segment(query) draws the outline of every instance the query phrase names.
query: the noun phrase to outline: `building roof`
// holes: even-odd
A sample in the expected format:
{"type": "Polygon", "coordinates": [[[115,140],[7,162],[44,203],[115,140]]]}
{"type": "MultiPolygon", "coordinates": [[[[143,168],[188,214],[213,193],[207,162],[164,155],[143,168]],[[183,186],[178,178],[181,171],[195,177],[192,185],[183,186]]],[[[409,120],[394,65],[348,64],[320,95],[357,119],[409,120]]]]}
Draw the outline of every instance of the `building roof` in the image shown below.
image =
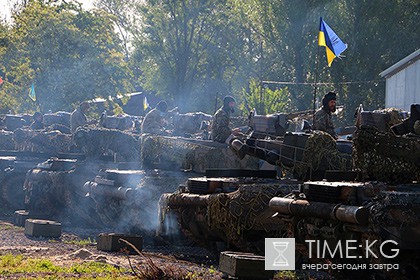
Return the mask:
{"type": "Polygon", "coordinates": [[[388,78],[401,70],[405,68],[416,61],[420,58],[420,49],[417,50],[401,60],[396,63],[379,74],[382,77],[388,78]]]}

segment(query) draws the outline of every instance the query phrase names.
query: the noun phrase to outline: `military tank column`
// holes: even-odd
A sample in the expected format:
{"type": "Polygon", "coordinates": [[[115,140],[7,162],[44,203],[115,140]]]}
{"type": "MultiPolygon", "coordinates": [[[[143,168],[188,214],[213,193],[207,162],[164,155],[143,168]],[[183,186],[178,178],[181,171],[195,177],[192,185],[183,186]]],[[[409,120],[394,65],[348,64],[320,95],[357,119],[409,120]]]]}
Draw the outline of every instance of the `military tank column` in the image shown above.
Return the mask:
{"type": "MultiPolygon", "coordinates": [[[[385,252],[381,257],[390,256],[393,250],[402,250],[396,261],[407,271],[418,271],[416,252],[420,247],[418,218],[420,214],[419,188],[420,174],[420,139],[417,131],[419,120],[415,105],[409,117],[402,122],[401,113],[393,111],[359,112],[357,127],[351,141],[334,139],[329,133],[305,129],[300,132],[290,132],[291,121],[298,115],[277,114],[265,116],[252,116],[246,123],[250,128],[247,134],[233,138],[229,145],[203,139],[164,135],[140,134],[134,130],[127,131],[90,125],[76,129],[71,143],[74,147],[61,145],[51,154],[45,153],[54,142],[33,140],[43,138],[21,128],[16,129],[12,136],[19,150],[2,151],[0,175],[3,181],[3,199],[13,207],[26,210],[17,211],[21,218],[51,218],[75,225],[82,224],[100,228],[110,228],[124,232],[140,232],[161,237],[169,243],[174,240],[173,235],[182,236],[212,250],[230,250],[263,255],[265,238],[290,237],[296,239],[299,265],[328,260],[337,261],[338,257],[333,254],[317,257],[307,254],[316,252],[322,242],[327,242],[332,250],[347,240],[370,245],[366,248],[357,248],[351,252],[362,256],[357,263],[377,263],[383,261],[377,252],[385,252]],[[21,178],[12,185],[6,182],[19,173],[21,178]],[[22,160],[22,155],[38,155],[33,159],[22,160]],[[71,153],[73,147],[82,153],[71,153]]],[[[202,114],[192,116],[197,134],[204,135],[197,126],[207,119],[202,114]]],[[[176,121],[185,120],[187,116],[182,116],[176,121]]]]}
{"type": "Polygon", "coordinates": [[[373,111],[360,111],[357,120],[357,128],[347,128],[341,131],[352,132],[350,140],[336,140],[329,134],[318,131],[287,132],[287,115],[252,116],[250,122],[251,129],[247,135],[235,138],[229,145],[238,157],[250,156],[269,162],[277,179],[261,179],[250,171],[247,175],[237,170],[219,170],[214,173],[210,169],[206,177],[191,178],[174,193],[163,194],[160,200],[160,224],[157,233],[164,236],[178,231],[178,225],[184,234],[206,246],[264,255],[264,238],[289,237],[296,239],[297,265],[331,262],[340,264],[346,256],[334,254],[347,240],[363,246],[350,249],[350,258],[357,257],[356,261],[350,261],[349,265],[355,264],[364,265],[379,274],[385,271],[387,277],[406,277],[419,270],[417,253],[420,248],[420,240],[418,220],[420,213],[419,170],[420,136],[414,132],[414,123],[420,123],[417,112],[419,105],[413,105],[411,114],[392,109],[373,111]],[[331,250],[329,254],[315,256],[315,252],[325,250],[325,241],[331,250]],[[395,134],[403,128],[406,133],[402,135],[395,134]],[[397,263],[401,270],[392,269],[397,263]]]}

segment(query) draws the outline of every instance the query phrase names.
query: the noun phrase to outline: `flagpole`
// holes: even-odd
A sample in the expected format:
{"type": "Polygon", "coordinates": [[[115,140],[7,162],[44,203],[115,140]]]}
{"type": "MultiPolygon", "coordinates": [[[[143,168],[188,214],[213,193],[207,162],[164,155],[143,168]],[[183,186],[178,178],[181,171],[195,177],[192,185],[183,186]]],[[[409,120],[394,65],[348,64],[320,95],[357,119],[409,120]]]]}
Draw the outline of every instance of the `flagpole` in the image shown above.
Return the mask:
{"type": "Polygon", "coordinates": [[[320,51],[319,46],[324,46],[326,51],[326,55],[328,67],[330,67],[332,62],[334,58],[339,57],[342,52],[347,49],[347,45],[343,43],[337,35],[325,21],[324,21],[321,16],[320,21],[318,41],[318,49],[316,63],[315,81],[313,101],[313,112],[314,110],[313,122],[315,119],[315,112],[316,94],[318,83],[318,73],[319,75],[318,64],[319,53],[320,51]]]}
{"type": "Polygon", "coordinates": [[[317,43],[317,49],[318,49],[316,53],[316,60],[315,75],[315,79],[313,97],[313,119],[312,121],[313,125],[315,120],[316,102],[316,98],[318,83],[319,66],[319,62],[318,62],[320,55],[320,48],[317,43]]]}

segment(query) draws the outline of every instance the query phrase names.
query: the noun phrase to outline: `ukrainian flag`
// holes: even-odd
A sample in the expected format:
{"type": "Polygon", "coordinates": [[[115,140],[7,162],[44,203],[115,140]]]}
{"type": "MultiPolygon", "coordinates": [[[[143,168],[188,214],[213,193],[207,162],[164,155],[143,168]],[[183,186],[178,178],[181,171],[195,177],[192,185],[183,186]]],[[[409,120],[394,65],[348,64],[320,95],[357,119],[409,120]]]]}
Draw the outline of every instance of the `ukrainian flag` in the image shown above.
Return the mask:
{"type": "Polygon", "coordinates": [[[144,96],[143,103],[143,110],[145,111],[151,106],[149,104],[146,96],[144,96]]]}
{"type": "Polygon", "coordinates": [[[327,58],[328,66],[331,66],[333,60],[341,54],[347,48],[347,44],[343,43],[339,37],[336,34],[327,24],[321,17],[320,19],[319,38],[318,45],[320,46],[324,46],[326,49],[326,54],[327,58]]]}
{"type": "Polygon", "coordinates": [[[28,94],[30,99],[35,102],[36,100],[36,95],[35,90],[33,82],[31,86],[29,89],[28,94]]]}

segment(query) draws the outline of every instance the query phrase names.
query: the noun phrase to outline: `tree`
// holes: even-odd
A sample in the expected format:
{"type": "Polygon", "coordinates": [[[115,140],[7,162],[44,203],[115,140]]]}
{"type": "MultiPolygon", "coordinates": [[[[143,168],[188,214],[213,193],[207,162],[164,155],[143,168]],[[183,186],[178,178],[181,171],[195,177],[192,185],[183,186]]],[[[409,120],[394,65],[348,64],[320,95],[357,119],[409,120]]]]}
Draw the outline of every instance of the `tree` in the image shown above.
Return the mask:
{"type": "Polygon", "coordinates": [[[309,87],[304,87],[298,84],[315,81],[313,75],[315,67],[316,41],[318,30],[319,11],[325,1],[309,1],[305,0],[293,1],[289,1],[277,0],[273,1],[263,0],[250,0],[248,1],[235,1],[239,9],[243,9],[244,13],[248,15],[248,23],[249,27],[260,36],[263,42],[264,50],[264,55],[271,58],[265,61],[265,68],[271,70],[266,73],[264,78],[268,80],[293,82],[297,84],[289,88],[292,95],[292,101],[300,111],[311,108],[312,102],[312,89],[309,87]]]}
{"type": "Polygon", "coordinates": [[[122,45],[126,61],[128,61],[130,53],[129,47],[130,45],[131,34],[132,24],[133,26],[132,20],[129,15],[130,15],[134,6],[134,0],[95,0],[95,6],[111,15],[110,20],[112,20],[116,27],[119,35],[122,41],[122,45]]]}
{"type": "Polygon", "coordinates": [[[234,50],[238,47],[236,39],[243,34],[237,30],[239,23],[232,20],[227,13],[229,9],[228,2],[223,0],[183,1],[165,0],[167,1],[146,1],[138,9],[142,23],[136,35],[136,53],[141,53],[141,67],[144,77],[144,88],[156,91],[159,95],[173,100],[175,104],[185,110],[197,109],[211,111],[209,104],[219,96],[231,93],[231,83],[228,79],[235,74],[237,59],[242,53],[234,50]]]}
{"type": "Polygon", "coordinates": [[[13,25],[9,28],[7,37],[8,41],[6,49],[2,56],[3,68],[7,82],[2,92],[13,100],[17,111],[41,109],[42,111],[53,110],[71,110],[73,106],[83,100],[99,97],[107,98],[119,94],[124,94],[130,90],[130,73],[124,60],[118,36],[113,32],[112,22],[106,14],[99,12],[90,12],[84,11],[77,5],[62,3],[35,1],[30,1],[24,8],[13,15],[13,25]],[[28,89],[33,82],[38,102],[34,104],[28,97],[28,89]]]}
{"type": "Polygon", "coordinates": [[[245,112],[256,109],[257,113],[261,115],[277,113],[281,113],[290,112],[297,108],[292,107],[291,97],[290,93],[287,88],[272,90],[270,88],[264,87],[255,79],[250,81],[249,90],[247,92],[244,88],[240,108],[245,112]]]}

